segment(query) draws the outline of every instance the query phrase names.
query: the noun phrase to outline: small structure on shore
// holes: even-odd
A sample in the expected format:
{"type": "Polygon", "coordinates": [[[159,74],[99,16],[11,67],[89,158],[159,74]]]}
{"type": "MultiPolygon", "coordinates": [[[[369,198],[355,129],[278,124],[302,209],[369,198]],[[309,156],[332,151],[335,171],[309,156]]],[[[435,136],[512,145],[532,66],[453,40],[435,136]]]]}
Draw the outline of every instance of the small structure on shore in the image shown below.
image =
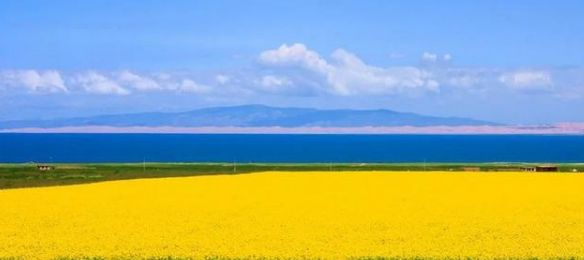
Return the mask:
{"type": "Polygon", "coordinates": [[[466,172],[477,172],[481,171],[480,167],[463,167],[462,170],[466,172]]]}
{"type": "Polygon", "coordinates": [[[54,169],[54,166],[52,166],[44,164],[40,164],[36,166],[39,171],[49,171],[54,169]]]}
{"type": "Polygon", "coordinates": [[[536,166],[529,166],[521,167],[522,172],[523,171],[530,172],[557,172],[558,170],[558,166],[554,165],[540,165],[536,166]]]}

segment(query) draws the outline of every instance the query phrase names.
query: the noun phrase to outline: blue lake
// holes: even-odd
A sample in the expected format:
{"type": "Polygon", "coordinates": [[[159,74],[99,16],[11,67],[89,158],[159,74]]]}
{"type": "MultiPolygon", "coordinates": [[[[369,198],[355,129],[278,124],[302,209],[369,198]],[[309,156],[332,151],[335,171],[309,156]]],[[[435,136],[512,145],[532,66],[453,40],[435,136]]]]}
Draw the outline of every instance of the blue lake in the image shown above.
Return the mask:
{"type": "Polygon", "coordinates": [[[144,160],[152,162],[341,162],[529,162],[584,162],[584,136],[538,135],[278,135],[234,134],[0,134],[0,162],[140,162],[144,160]]]}

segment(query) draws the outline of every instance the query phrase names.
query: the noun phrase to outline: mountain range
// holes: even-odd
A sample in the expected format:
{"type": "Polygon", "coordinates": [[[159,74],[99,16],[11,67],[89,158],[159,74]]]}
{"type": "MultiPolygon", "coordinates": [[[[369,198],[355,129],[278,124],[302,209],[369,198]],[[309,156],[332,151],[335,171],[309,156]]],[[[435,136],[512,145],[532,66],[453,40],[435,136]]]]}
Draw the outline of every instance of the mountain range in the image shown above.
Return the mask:
{"type": "Polygon", "coordinates": [[[500,124],[491,122],[459,117],[439,117],[394,111],[385,109],[368,110],[334,109],[327,110],[310,108],[274,107],[262,105],[240,105],[242,106],[218,107],[206,108],[183,112],[166,113],[162,112],[140,113],[109,115],[41,120],[17,120],[0,122],[0,129],[73,127],[82,126],[141,127],[158,127],[162,126],[169,127],[378,127],[411,126],[492,126],[500,124]]]}

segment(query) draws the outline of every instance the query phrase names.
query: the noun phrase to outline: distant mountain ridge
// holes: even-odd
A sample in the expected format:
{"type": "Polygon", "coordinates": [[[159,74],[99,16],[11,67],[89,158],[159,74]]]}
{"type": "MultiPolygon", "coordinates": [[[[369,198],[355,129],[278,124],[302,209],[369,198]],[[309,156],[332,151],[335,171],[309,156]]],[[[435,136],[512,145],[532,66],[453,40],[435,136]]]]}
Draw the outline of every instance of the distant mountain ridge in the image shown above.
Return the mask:
{"type": "Polygon", "coordinates": [[[203,108],[186,112],[166,113],[158,112],[95,116],[45,120],[20,120],[0,122],[0,129],[33,128],[49,128],[83,126],[142,127],[157,127],[161,126],[172,127],[380,127],[403,126],[460,126],[499,125],[499,124],[491,122],[459,117],[436,117],[395,111],[383,109],[371,110],[334,109],[328,110],[309,108],[273,107],[262,105],[243,105],[240,106],[203,108]]]}

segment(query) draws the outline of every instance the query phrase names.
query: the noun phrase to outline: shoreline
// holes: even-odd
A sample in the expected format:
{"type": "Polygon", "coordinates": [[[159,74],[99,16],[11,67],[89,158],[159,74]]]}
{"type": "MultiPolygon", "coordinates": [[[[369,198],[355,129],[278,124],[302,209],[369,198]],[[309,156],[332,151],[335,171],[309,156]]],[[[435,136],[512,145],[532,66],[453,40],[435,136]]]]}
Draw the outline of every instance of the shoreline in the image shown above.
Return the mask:
{"type": "MultiPolygon", "coordinates": [[[[316,171],[336,173],[353,172],[441,172],[485,174],[509,172],[522,172],[522,167],[535,167],[544,163],[376,163],[235,163],[231,162],[219,163],[151,163],[52,163],[46,164],[24,163],[0,163],[0,191],[6,189],[57,186],[124,180],[155,178],[205,176],[214,175],[234,175],[275,171],[300,172],[312,172],[316,171]],[[38,165],[49,166],[48,170],[41,170],[38,165]]],[[[564,163],[554,164],[557,168],[558,172],[534,172],[534,174],[575,174],[584,173],[584,162],[582,163],[564,163]]]]}
{"type": "Polygon", "coordinates": [[[153,134],[332,134],[401,134],[470,135],[515,135],[519,134],[530,135],[584,135],[584,123],[561,123],[563,124],[545,125],[523,125],[501,126],[406,126],[384,127],[272,127],[184,127],[162,126],[147,127],[141,126],[122,127],[110,126],[78,126],[47,128],[28,128],[0,129],[0,133],[73,133],[96,134],[100,133],[153,134]]]}

